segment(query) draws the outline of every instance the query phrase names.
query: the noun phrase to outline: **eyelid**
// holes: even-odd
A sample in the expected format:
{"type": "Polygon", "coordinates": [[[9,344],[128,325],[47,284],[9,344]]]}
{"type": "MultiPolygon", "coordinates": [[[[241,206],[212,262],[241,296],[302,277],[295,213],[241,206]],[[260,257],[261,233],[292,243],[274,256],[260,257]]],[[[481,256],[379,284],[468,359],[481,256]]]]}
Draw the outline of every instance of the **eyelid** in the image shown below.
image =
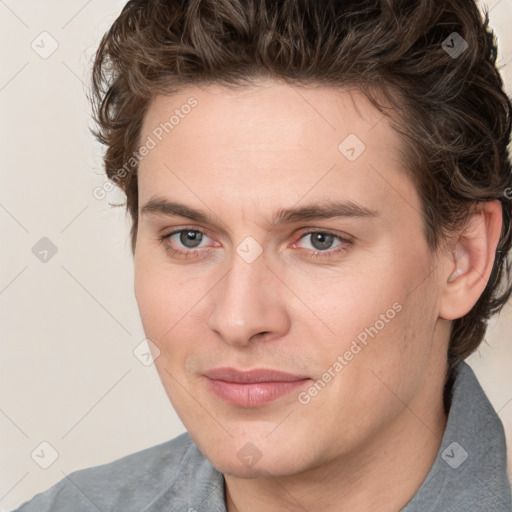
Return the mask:
{"type": "Polygon", "coordinates": [[[295,242],[292,243],[294,244],[296,243],[307,235],[318,233],[329,235],[337,238],[344,243],[353,243],[355,238],[347,234],[342,234],[338,232],[331,230],[327,228],[307,228],[303,231],[300,231],[295,237],[295,242]]]}
{"type": "Polygon", "coordinates": [[[201,227],[185,226],[175,227],[170,230],[171,231],[166,232],[166,230],[162,230],[161,238],[168,238],[173,235],[186,231],[192,231],[200,233],[205,236],[213,240],[213,236],[209,235],[208,230],[201,227]]]}
{"type": "Polygon", "coordinates": [[[167,233],[163,233],[158,237],[167,255],[178,260],[185,260],[189,258],[194,258],[196,261],[208,256],[212,249],[212,247],[188,248],[177,248],[171,243],[170,238],[175,235],[188,231],[192,231],[200,233],[213,241],[215,245],[219,246],[220,244],[212,239],[205,230],[194,227],[190,227],[183,226],[185,227],[176,228],[176,227],[167,233]]]}
{"type": "Polygon", "coordinates": [[[313,249],[297,248],[298,255],[294,256],[301,258],[301,253],[303,254],[302,258],[308,259],[312,261],[316,260],[323,263],[336,262],[339,258],[343,257],[348,250],[353,246],[355,239],[349,236],[344,236],[327,229],[309,229],[300,233],[297,240],[292,243],[292,247],[296,248],[298,243],[305,237],[312,234],[319,233],[331,236],[338,239],[340,244],[325,250],[317,250],[313,249]]]}

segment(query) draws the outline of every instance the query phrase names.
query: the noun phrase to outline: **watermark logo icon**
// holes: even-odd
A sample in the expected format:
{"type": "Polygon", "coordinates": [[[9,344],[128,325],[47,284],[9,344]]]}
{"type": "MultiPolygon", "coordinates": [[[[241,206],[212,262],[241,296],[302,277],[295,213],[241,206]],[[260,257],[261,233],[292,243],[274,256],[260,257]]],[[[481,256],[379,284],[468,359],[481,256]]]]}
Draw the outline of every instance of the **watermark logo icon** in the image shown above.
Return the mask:
{"type": "Polygon", "coordinates": [[[58,251],[57,247],[51,240],[46,237],[42,237],[32,248],[32,252],[42,263],[46,263],[52,259],[58,251]]]}
{"type": "Polygon", "coordinates": [[[237,453],[237,457],[246,467],[251,468],[262,458],[262,454],[260,450],[252,443],[248,441],[237,453]]]}
{"type": "Polygon", "coordinates": [[[366,147],[364,143],[354,134],[350,134],[339,144],[338,148],[339,152],[345,156],[348,160],[352,162],[356,160],[365,151],[366,147]]]}
{"type": "Polygon", "coordinates": [[[449,56],[456,60],[463,52],[467,50],[468,46],[469,46],[466,40],[456,32],[452,32],[443,42],[442,47],[449,56]]]}
{"type": "Polygon", "coordinates": [[[47,59],[58,49],[59,45],[56,39],[47,32],[43,31],[33,40],[31,44],[31,48],[43,59],[47,59]]]}
{"type": "Polygon", "coordinates": [[[133,351],[135,358],[139,360],[144,366],[150,366],[160,355],[160,350],[154,342],[147,338],[144,338],[142,342],[137,345],[133,351]]]}
{"type": "Polygon", "coordinates": [[[252,237],[248,235],[237,247],[236,252],[246,263],[250,264],[254,262],[262,253],[263,249],[259,243],[252,237]]]}
{"type": "Polygon", "coordinates": [[[56,449],[47,441],[43,441],[33,450],[31,454],[31,458],[43,469],[47,469],[58,459],[59,455],[56,449]]]}
{"type": "Polygon", "coordinates": [[[458,468],[465,462],[468,457],[468,454],[464,448],[456,442],[452,442],[442,453],[442,457],[448,465],[454,469],[458,468]]]}

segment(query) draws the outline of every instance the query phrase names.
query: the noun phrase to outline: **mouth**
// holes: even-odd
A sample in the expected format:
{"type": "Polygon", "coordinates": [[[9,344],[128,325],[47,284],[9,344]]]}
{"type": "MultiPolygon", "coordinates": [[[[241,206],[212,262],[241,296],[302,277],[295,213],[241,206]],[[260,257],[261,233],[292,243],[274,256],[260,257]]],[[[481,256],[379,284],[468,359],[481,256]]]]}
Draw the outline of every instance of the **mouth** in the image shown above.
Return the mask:
{"type": "Polygon", "coordinates": [[[232,405],[249,408],[259,407],[268,404],[288,395],[309,383],[312,378],[301,375],[296,375],[275,370],[261,369],[255,369],[247,371],[243,371],[232,368],[216,368],[204,373],[208,390],[224,401],[232,405]]]}

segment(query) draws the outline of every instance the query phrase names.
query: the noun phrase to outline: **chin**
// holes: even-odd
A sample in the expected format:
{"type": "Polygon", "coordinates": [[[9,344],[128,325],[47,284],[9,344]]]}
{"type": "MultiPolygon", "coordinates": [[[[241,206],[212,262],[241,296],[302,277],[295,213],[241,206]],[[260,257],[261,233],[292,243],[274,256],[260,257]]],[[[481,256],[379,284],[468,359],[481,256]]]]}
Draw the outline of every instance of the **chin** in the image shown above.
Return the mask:
{"type": "Polygon", "coordinates": [[[268,478],[269,476],[274,477],[283,477],[293,475],[303,470],[295,464],[283,464],[276,461],[265,461],[262,459],[251,468],[245,467],[237,459],[233,460],[227,460],[223,459],[217,460],[214,458],[211,462],[216,469],[225,475],[246,479],[268,478]]]}
{"type": "Polygon", "coordinates": [[[254,468],[250,469],[241,469],[240,465],[237,466],[229,464],[221,465],[212,464],[216,469],[226,476],[231,476],[236,478],[249,479],[256,479],[260,478],[269,477],[269,474],[273,476],[278,476],[271,470],[259,468],[261,469],[254,468]]]}
{"type": "Polygon", "coordinates": [[[305,453],[301,453],[304,447],[304,443],[299,443],[296,447],[291,443],[284,443],[274,444],[268,441],[257,440],[253,443],[244,439],[236,437],[226,443],[211,442],[205,441],[196,443],[202,453],[218,471],[226,475],[230,475],[238,478],[251,479],[263,477],[280,477],[289,476],[306,470],[315,463],[305,453]]]}

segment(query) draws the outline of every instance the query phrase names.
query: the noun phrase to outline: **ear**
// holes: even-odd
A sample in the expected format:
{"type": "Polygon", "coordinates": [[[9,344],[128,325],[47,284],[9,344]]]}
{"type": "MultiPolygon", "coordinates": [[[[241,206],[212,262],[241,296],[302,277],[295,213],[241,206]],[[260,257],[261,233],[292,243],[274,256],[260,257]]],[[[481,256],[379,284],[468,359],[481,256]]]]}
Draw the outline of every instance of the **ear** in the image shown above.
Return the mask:
{"type": "Polygon", "coordinates": [[[487,285],[494,263],[497,246],[500,238],[502,226],[502,205],[497,199],[492,201],[477,203],[465,229],[458,236],[451,248],[451,254],[446,265],[445,278],[445,283],[441,298],[439,316],[448,320],[453,320],[461,317],[468,313],[478,300],[487,285]]]}

